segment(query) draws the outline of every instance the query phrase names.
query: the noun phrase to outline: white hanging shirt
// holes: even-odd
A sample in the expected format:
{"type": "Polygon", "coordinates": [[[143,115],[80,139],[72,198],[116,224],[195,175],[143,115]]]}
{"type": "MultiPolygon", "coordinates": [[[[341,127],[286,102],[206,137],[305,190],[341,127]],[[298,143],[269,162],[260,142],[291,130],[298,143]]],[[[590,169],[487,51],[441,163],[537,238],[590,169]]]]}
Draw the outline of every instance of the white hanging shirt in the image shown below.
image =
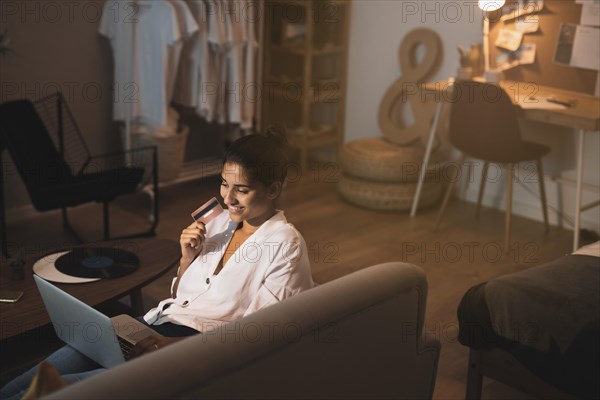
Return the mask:
{"type": "Polygon", "coordinates": [[[217,121],[221,122],[225,122],[225,106],[224,102],[227,67],[228,31],[226,2],[223,0],[204,0],[204,4],[206,8],[208,27],[208,34],[209,64],[207,78],[199,93],[200,103],[197,109],[197,113],[209,122],[217,121]]]}
{"type": "MultiPolygon", "coordinates": [[[[167,97],[169,104],[173,97],[179,73],[182,68],[185,69],[185,60],[182,60],[182,56],[185,57],[184,53],[186,53],[194,34],[198,31],[199,27],[188,6],[183,0],[169,0],[175,10],[179,29],[179,35],[181,39],[175,44],[170,46],[169,67],[168,75],[169,79],[167,86],[167,97]]],[[[188,71],[181,71],[184,74],[188,71]]]]}
{"type": "Polygon", "coordinates": [[[256,68],[258,43],[255,29],[260,17],[259,4],[255,1],[242,0],[245,8],[247,40],[245,44],[244,53],[244,66],[245,82],[241,91],[242,105],[242,112],[240,125],[242,129],[251,129],[256,111],[256,104],[259,98],[260,93],[256,76],[256,68]]]}
{"type": "Polygon", "coordinates": [[[293,225],[288,223],[282,211],[278,211],[274,216],[260,226],[229,259],[217,276],[214,273],[238,225],[229,218],[229,214],[225,212],[206,225],[206,239],[202,251],[181,277],[177,290],[176,297],[161,301],[156,308],[149,311],[143,318],[150,324],[159,324],[170,322],[190,327],[202,332],[207,332],[223,324],[240,318],[314,286],[312,279],[306,244],[300,234],[293,225]]]}
{"type": "Polygon", "coordinates": [[[228,122],[239,125],[243,129],[251,129],[259,93],[255,76],[256,66],[256,53],[258,45],[255,34],[256,24],[260,17],[259,3],[242,0],[206,0],[208,15],[208,40],[210,44],[210,79],[201,96],[202,101],[198,109],[198,114],[205,117],[209,122],[216,121],[220,123],[228,122]]]}
{"type": "Polygon", "coordinates": [[[145,124],[154,125],[165,125],[167,120],[169,69],[169,46],[175,45],[180,38],[177,18],[173,6],[164,0],[109,1],[105,2],[99,29],[99,33],[109,38],[113,49],[115,69],[115,93],[113,119],[124,121],[127,117],[127,106],[132,105],[132,117],[145,124]]]}
{"type": "Polygon", "coordinates": [[[223,0],[204,0],[204,5],[206,8],[206,12],[209,23],[208,36],[208,41],[219,47],[225,47],[227,43],[227,39],[228,35],[226,23],[226,9],[223,0]]]}
{"type": "Polygon", "coordinates": [[[242,115],[243,99],[242,92],[245,86],[244,61],[244,49],[247,39],[247,23],[246,18],[241,14],[246,10],[243,10],[243,3],[239,0],[224,0],[225,14],[228,29],[227,31],[228,35],[227,39],[228,45],[225,68],[225,88],[223,102],[223,107],[227,110],[223,112],[223,117],[227,116],[230,123],[238,124],[242,122],[242,115]]]}
{"type": "Polygon", "coordinates": [[[188,0],[187,4],[191,13],[194,18],[198,28],[191,38],[186,42],[182,51],[175,87],[173,100],[177,103],[188,107],[197,108],[200,103],[199,98],[200,92],[208,76],[209,55],[207,38],[208,36],[208,25],[204,3],[200,0],[188,0]]]}

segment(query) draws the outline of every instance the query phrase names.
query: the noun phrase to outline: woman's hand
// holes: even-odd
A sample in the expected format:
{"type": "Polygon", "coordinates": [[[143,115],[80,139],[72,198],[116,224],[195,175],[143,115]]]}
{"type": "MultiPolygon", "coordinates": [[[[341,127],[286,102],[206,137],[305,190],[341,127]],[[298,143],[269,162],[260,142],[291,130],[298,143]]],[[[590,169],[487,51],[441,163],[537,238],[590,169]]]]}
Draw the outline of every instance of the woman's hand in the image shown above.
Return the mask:
{"type": "Polygon", "coordinates": [[[195,221],[183,230],[180,237],[180,243],[182,256],[180,266],[186,268],[195,259],[202,249],[205,238],[206,230],[204,223],[197,221],[195,221]]]}
{"type": "Polygon", "coordinates": [[[182,256],[180,260],[176,282],[174,284],[172,290],[172,297],[176,298],[177,289],[182,276],[201,251],[205,240],[206,229],[203,222],[195,221],[183,230],[180,236],[180,244],[182,256]]]}
{"type": "Polygon", "coordinates": [[[156,351],[168,345],[184,339],[186,337],[168,337],[156,335],[152,335],[145,338],[136,343],[129,354],[131,358],[135,358],[144,354],[156,351]]]}

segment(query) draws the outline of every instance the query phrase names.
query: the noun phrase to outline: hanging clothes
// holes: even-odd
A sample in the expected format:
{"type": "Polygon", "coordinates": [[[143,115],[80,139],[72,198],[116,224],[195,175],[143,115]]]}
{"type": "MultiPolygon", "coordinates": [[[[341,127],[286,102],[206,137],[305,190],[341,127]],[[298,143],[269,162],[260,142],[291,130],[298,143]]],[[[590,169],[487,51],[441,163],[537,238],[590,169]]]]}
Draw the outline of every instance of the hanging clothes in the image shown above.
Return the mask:
{"type": "Polygon", "coordinates": [[[260,14],[258,2],[255,1],[243,0],[245,9],[246,33],[246,42],[244,48],[244,64],[245,84],[242,90],[242,113],[240,125],[242,129],[251,129],[257,108],[255,103],[259,100],[260,92],[257,77],[257,54],[259,44],[256,35],[257,23],[259,22],[260,14]],[[254,15],[253,11],[257,12],[254,15]]]}
{"type": "Polygon", "coordinates": [[[259,94],[259,90],[256,77],[256,55],[258,44],[256,37],[256,30],[260,15],[258,2],[246,0],[203,0],[209,11],[207,17],[209,28],[208,39],[211,59],[210,63],[214,79],[210,88],[215,90],[206,91],[206,106],[200,114],[205,115],[208,121],[216,120],[220,123],[229,123],[238,125],[243,129],[250,129],[252,126],[259,94]]]}
{"type": "Polygon", "coordinates": [[[256,54],[258,45],[255,32],[258,16],[249,13],[250,9],[258,10],[258,3],[252,0],[134,0],[133,1],[105,2],[98,32],[110,39],[115,61],[115,97],[113,117],[116,121],[128,119],[136,124],[151,126],[163,126],[171,124],[167,112],[171,102],[192,108],[206,121],[238,125],[242,129],[252,128],[259,92],[256,80],[256,54]]]}
{"type": "Polygon", "coordinates": [[[180,65],[177,77],[175,93],[173,101],[180,105],[196,109],[198,114],[204,117],[205,111],[201,111],[201,94],[206,83],[211,79],[210,63],[210,56],[208,46],[208,24],[206,10],[202,0],[187,0],[186,3],[198,27],[197,31],[184,45],[180,60],[180,65]]]}
{"type": "Polygon", "coordinates": [[[227,23],[224,4],[222,0],[203,0],[206,11],[208,24],[209,74],[200,94],[201,102],[198,112],[203,117],[209,122],[217,121],[221,123],[225,122],[223,115],[225,110],[224,101],[224,84],[226,80],[224,73],[228,46],[227,37],[227,23]]]}
{"type": "Polygon", "coordinates": [[[119,2],[109,1],[105,2],[98,32],[110,39],[114,57],[115,94],[113,116],[114,120],[125,120],[128,116],[128,108],[131,104],[132,118],[140,123],[150,125],[167,125],[167,111],[170,100],[168,94],[172,71],[170,69],[171,46],[176,45],[181,38],[175,8],[167,0],[136,0],[119,2]]]}
{"type": "Polygon", "coordinates": [[[169,78],[167,96],[170,103],[173,99],[178,77],[188,75],[186,68],[189,68],[188,58],[185,53],[189,53],[189,49],[199,29],[198,24],[187,4],[182,0],[169,0],[174,7],[176,14],[181,40],[171,47],[171,53],[169,59],[169,78]]]}
{"type": "Polygon", "coordinates": [[[222,0],[225,8],[225,12],[227,31],[227,39],[226,60],[223,66],[224,67],[223,74],[225,80],[223,83],[224,87],[222,103],[223,109],[223,114],[219,117],[226,118],[228,122],[235,124],[240,124],[242,120],[243,90],[245,85],[244,62],[244,48],[247,41],[247,34],[246,19],[242,15],[242,1],[222,0]]]}

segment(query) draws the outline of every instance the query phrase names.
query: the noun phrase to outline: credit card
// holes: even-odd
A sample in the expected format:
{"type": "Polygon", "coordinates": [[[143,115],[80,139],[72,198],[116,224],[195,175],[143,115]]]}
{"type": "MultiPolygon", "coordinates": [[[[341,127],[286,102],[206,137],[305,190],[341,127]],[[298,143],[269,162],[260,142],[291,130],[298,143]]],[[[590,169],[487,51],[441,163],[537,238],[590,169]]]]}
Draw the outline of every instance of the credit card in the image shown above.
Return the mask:
{"type": "Polygon", "coordinates": [[[223,212],[224,210],[218,201],[214,196],[213,198],[208,201],[193,212],[191,215],[194,220],[202,222],[206,224],[223,212]]]}

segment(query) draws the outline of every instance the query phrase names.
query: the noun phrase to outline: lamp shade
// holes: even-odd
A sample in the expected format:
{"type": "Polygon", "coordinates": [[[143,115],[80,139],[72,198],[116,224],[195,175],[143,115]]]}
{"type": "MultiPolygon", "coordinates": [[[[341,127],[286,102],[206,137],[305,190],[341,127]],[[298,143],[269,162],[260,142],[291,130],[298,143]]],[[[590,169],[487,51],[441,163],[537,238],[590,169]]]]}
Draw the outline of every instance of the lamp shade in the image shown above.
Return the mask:
{"type": "Polygon", "coordinates": [[[505,4],[505,0],[479,0],[478,3],[478,7],[482,10],[486,12],[493,11],[495,11],[499,9],[505,4]]]}

